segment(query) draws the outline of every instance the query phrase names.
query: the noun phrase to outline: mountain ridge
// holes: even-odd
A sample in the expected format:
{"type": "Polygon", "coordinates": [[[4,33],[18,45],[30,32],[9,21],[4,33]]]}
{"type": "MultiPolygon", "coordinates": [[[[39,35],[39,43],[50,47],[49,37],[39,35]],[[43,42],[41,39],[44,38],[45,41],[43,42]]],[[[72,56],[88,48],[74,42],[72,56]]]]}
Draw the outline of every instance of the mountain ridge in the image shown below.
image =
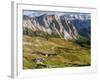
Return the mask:
{"type": "MultiPolygon", "coordinates": [[[[80,31],[79,26],[78,28],[76,24],[78,24],[72,21],[74,20],[69,20],[68,16],[63,15],[59,16],[54,14],[50,15],[44,14],[43,15],[32,17],[25,15],[23,17],[23,23],[24,31],[26,27],[27,28],[31,30],[32,31],[36,31],[40,30],[41,31],[46,32],[51,35],[52,34],[56,34],[60,36],[61,38],[68,39],[78,39],[79,35],[80,36],[79,32],[80,34],[79,29],[80,31]]],[[[86,20],[81,20],[77,19],[80,21],[84,21],[86,20]]],[[[83,28],[81,29],[84,29],[84,25],[83,28]]]]}

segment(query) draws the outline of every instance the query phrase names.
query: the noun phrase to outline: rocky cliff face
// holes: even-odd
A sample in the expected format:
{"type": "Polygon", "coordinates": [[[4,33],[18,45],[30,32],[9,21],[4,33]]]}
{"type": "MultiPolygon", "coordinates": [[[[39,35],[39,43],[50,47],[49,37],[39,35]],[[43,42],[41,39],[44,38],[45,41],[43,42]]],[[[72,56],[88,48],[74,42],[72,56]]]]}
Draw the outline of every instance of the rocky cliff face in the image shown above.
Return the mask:
{"type": "Polygon", "coordinates": [[[71,22],[72,21],[68,20],[67,16],[61,15],[63,16],[53,15],[47,15],[46,14],[39,16],[31,17],[24,15],[23,18],[23,25],[24,29],[22,30],[27,31],[28,31],[27,34],[30,34],[35,31],[42,31],[47,33],[51,35],[53,34],[57,34],[58,35],[62,38],[67,39],[77,39],[79,36],[78,32],[76,28],[71,22]]]}
{"type": "Polygon", "coordinates": [[[70,13],[65,15],[68,19],[69,21],[70,19],[70,21],[76,28],[79,34],[80,35],[86,37],[90,37],[91,33],[91,14],[85,14],[87,13],[82,14],[80,13],[76,14],[78,13],[71,14],[73,13],[70,13]]]}

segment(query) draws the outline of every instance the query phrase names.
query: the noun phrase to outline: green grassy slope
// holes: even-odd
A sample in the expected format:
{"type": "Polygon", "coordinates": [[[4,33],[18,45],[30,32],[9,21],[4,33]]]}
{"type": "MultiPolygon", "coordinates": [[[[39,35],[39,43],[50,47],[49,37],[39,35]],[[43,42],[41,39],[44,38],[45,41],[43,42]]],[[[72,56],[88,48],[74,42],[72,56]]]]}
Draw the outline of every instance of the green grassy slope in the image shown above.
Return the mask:
{"type": "Polygon", "coordinates": [[[38,36],[30,37],[32,36],[24,35],[23,38],[23,68],[25,69],[29,69],[44,68],[51,68],[66,67],[81,66],[89,66],[91,62],[91,60],[90,47],[87,47],[81,46],[75,42],[70,40],[66,40],[59,38],[54,38],[52,37],[48,39],[38,36]],[[42,61],[40,64],[34,61],[34,59],[43,59],[43,63],[42,61]]]}

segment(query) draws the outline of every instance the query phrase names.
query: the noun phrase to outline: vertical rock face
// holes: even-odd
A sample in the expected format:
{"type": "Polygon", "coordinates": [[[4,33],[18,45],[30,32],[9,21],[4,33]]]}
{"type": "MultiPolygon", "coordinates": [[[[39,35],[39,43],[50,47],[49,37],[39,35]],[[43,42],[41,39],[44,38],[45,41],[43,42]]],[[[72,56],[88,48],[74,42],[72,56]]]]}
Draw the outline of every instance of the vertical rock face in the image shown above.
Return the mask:
{"type": "Polygon", "coordinates": [[[68,20],[67,16],[63,16],[62,14],[62,16],[54,15],[48,15],[44,14],[44,15],[34,17],[30,17],[25,15],[23,17],[23,23],[24,31],[28,30],[29,28],[30,32],[29,30],[29,34],[33,32],[31,31],[42,31],[47,33],[51,35],[53,34],[57,34],[58,35],[62,38],[67,39],[77,39],[79,36],[78,32],[76,28],[70,21],[71,20],[68,20]]]}

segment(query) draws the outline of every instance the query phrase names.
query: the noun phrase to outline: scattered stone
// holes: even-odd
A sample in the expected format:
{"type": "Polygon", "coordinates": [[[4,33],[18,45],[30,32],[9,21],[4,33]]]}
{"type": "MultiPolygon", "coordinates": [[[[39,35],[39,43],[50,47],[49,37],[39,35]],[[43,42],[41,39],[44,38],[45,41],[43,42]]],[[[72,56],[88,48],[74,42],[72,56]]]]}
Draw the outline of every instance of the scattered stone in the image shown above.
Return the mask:
{"type": "Polygon", "coordinates": [[[37,64],[43,64],[44,60],[45,59],[39,58],[35,58],[37,59],[33,59],[31,60],[37,64]]]}
{"type": "Polygon", "coordinates": [[[42,55],[47,57],[52,56],[56,56],[57,54],[46,53],[42,52],[32,52],[32,54],[42,55]]]}

